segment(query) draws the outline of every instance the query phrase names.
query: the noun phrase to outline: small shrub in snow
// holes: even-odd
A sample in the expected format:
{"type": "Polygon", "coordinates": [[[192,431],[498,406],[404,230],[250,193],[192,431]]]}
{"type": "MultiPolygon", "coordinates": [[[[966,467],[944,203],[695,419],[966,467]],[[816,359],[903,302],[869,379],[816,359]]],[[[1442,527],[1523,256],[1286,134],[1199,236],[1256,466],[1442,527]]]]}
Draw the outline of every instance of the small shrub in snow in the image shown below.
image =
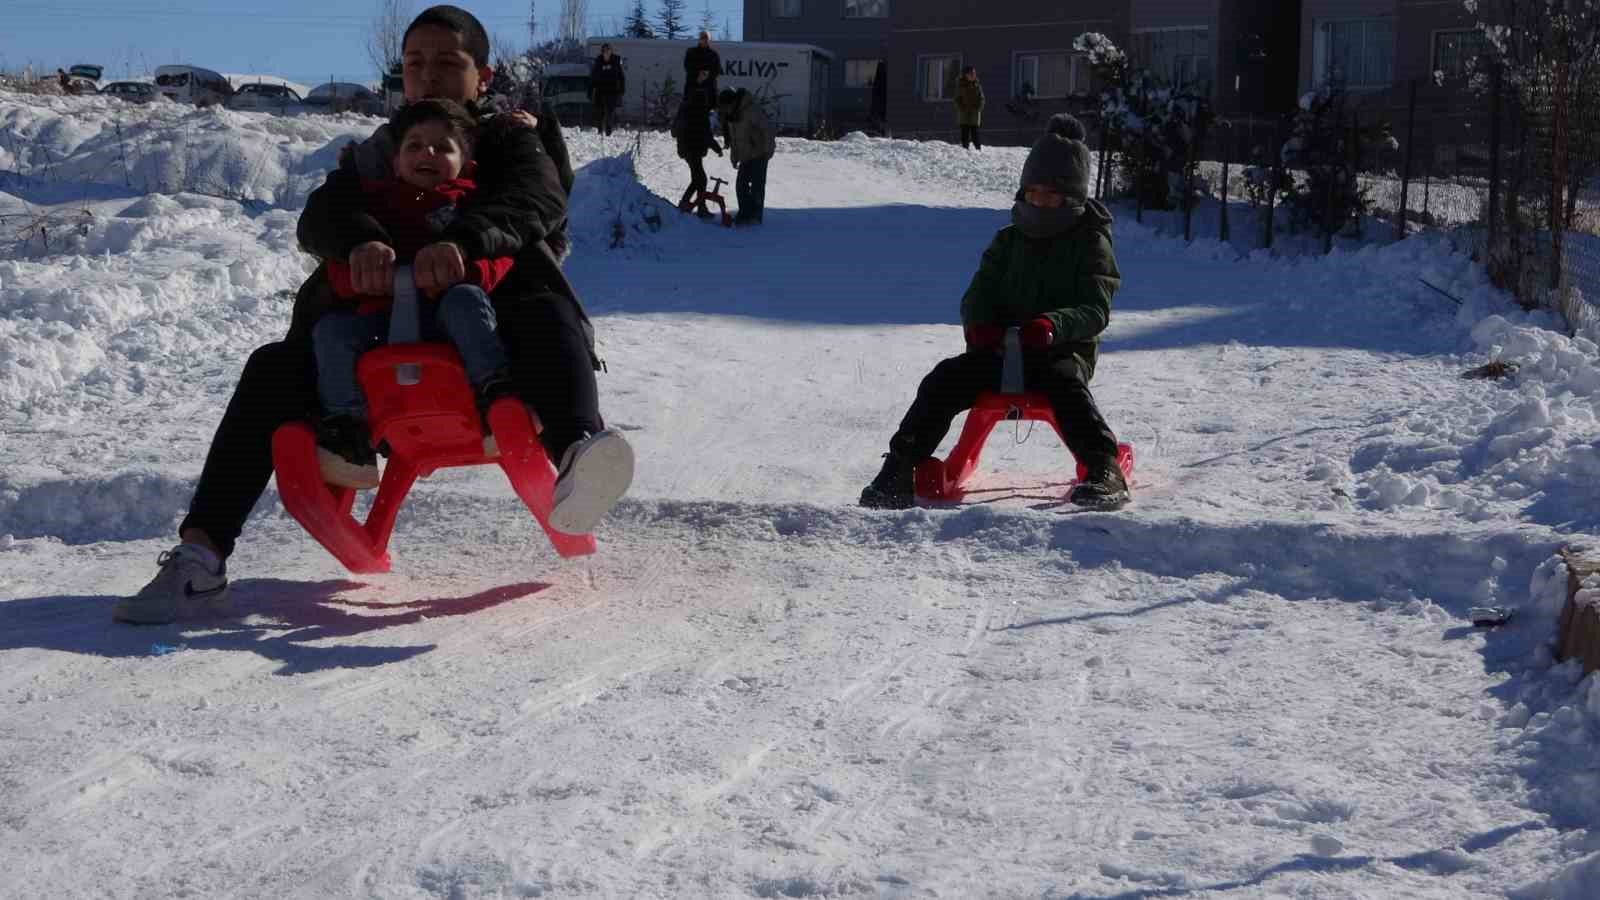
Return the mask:
{"type": "Polygon", "coordinates": [[[1124,176],[1143,207],[1166,210],[1188,201],[1182,191],[1195,163],[1194,149],[1202,143],[1214,117],[1207,97],[1174,89],[1147,71],[1131,69],[1127,56],[1102,34],[1087,33],[1076,38],[1073,48],[1087,55],[1097,83],[1104,85],[1098,97],[1102,127],[1106,129],[1106,147],[1115,149],[1124,176]]]}
{"type": "Polygon", "coordinates": [[[1330,82],[1302,97],[1293,121],[1290,137],[1281,150],[1283,164],[1305,173],[1305,181],[1291,180],[1286,186],[1293,224],[1306,225],[1328,232],[1337,232],[1369,211],[1370,198],[1357,176],[1361,151],[1369,147],[1386,146],[1392,139],[1388,122],[1356,127],[1347,113],[1347,94],[1339,82],[1330,82]]]}

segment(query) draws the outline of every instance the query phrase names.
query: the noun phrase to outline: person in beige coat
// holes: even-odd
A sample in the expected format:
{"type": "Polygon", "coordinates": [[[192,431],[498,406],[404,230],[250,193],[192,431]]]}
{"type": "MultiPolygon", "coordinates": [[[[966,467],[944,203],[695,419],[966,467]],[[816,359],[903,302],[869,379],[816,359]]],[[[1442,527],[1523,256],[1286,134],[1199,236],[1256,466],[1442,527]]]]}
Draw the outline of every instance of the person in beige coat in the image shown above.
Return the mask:
{"type": "Polygon", "coordinates": [[[718,97],[718,110],[730,158],[738,173],[735,185],[739,211],[734,220],[736,225],[761,224],[764,211],[764,201],[768,164],[776,151],[776,129],[771,119],[754,96],[744,89],[721,91],[718,97]]]}
{"type": "Polygon", "coordinates": [[[975,67],[968,66],[963,71],[957,84],[954,100],[961,143],[964,149],[969,147],[981,150],[979,131],[982,120],[982,112],[985,102],[984,92],[979,81],[975,67]]]}

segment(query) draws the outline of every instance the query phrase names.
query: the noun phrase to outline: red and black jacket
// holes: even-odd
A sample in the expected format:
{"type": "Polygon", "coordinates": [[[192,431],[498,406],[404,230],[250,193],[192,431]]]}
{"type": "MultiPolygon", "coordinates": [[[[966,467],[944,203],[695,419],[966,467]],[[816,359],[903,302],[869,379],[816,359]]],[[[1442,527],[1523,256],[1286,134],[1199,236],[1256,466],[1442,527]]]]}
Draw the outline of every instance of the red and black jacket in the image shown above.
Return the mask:
{"type": "MultiPolygon", "coordinates": [[[[427,189],[420,189],[397,179],[378,181],[363,180],[360,185],[366,213],[383,226],[396,253],[397,264],[409,263],[422,248],[435,242],[451,240],[449,231],[461,208],[478,187],[470,177],[460,177],[427,189]]],[[[467,258],[465,283],[472,284],[490,293],[504,280],[514,264],[512,255],[483,258],[467,258]]],[[[343,300],[359,297],[352,286],[348,262],[330,258],[326,268],[329,281],[336,295],[343,300]]],[[[389,296],[367,296],[358,298],[357,311],[365,313],[386,309],[392,300],[389,296]]]]}

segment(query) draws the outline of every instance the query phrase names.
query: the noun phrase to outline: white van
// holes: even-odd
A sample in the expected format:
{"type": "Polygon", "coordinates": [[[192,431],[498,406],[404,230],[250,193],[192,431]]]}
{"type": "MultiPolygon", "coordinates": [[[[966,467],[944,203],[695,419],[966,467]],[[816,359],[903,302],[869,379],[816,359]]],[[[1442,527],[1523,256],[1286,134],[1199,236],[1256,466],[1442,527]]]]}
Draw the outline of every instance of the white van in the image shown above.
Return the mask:
{"type": "Polygon", "coordinates": [[[543,69],[542,98],[552,104],[562,125],[569,127],[593,124],[590,113],[591,106],[590,87],[591,65],[579,63],[575,64],[549,64],[543,69]]]}
{"type": "MultiPolygon", "coordinates": [[[[829,117],[829,72],[834,54],[814,45],[759,42],[720,42],[713,45],[723,64],[717,85],[723,89],[744,88],[757,97],[782,131],[811,134],[829,117]]],[[[694,40],[635,39],[615,37],[593,37],[587,43],[589,57],[597,56],[601,43],[610,43],[622,60],[629,92],[618,112],[629,121],[649,121],[655,112],[670,117],[683,93],[683,59],[694,40]],[[672,91],[666,109],[655,109],[670,80],[672,91]]]]}
{"type": "Polygon", "coordinates": [[[169,65],[158,67],[155,74],[155,85],[160,94],[171,100],[182,103],[191,103],[199,107],[223,104],[232,96],[233,90],[227,79],[220,74],[210,70],[188,65],[169,65]]]}

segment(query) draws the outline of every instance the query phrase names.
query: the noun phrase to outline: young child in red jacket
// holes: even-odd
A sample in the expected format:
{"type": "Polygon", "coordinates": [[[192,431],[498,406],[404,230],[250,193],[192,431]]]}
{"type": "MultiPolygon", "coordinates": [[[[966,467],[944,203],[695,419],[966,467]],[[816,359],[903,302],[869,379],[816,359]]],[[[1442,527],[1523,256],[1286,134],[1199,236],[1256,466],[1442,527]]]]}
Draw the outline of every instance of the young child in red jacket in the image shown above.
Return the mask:
{"type": "MultiPolygon", "coordinates": [[[[362,183],[367,212],[389,233],[399,264],[407,263],[423,247],[437,240],[454,216],[457,206],[472,193],[471,136],[475,123],[465,108],[448,100],[424,100],[405,106],[390,123],[397,140],[394,162],[395,179],[362,183]]],[[[366,405],[355,375],[358,356],[386,342],[392,297],[357,295],[347,262],[330,259],[326,270],[334,292],[346,304],[319,319],[312,331],[318,370],[318,390],[324,413],[318,432],[319,458],[324,476],[332,483],[360,489],[376,487],[376,459],[366,421],[366,405]]],[[[496,333],[497,320],[488,295],[511,269],[512,258],[467,260],[466,280],[421,303],[421,336],[423,340],[446,338],[457,348],[482,410],[500,396],[512,393],[507,353],[496,333]]]]}

